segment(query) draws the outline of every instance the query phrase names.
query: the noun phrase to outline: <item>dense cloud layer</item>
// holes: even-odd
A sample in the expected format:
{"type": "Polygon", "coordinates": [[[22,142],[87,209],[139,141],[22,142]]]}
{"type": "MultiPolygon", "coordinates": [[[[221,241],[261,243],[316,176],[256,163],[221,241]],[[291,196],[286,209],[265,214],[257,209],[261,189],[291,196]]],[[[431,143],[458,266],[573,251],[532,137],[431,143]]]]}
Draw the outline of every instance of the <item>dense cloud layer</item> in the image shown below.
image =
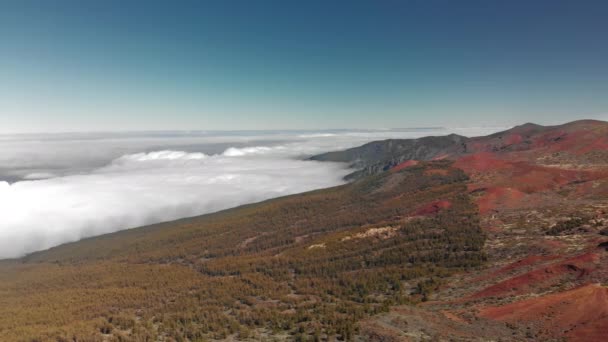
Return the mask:
{"type": "MultiPolygon", "coordinates": [[[[341,164],[306,161],[299,158],[316,153],[355,146],[368,141],[389,137],[416,137],[424,135],[448,133],[443,131],[411,130],[409,131],[337,132],[269,132],[261,134],[218,134],[204,133],[153,135],[57,136],[3,136],[0,140],[0,258],[16,257],[78,239],[143,225],[211,212],[243,204],[294,193],[341,184],[343,176],[350,172],[341,164]]],[[[482,129],[483,133],[496,129],[482,129]]]]}

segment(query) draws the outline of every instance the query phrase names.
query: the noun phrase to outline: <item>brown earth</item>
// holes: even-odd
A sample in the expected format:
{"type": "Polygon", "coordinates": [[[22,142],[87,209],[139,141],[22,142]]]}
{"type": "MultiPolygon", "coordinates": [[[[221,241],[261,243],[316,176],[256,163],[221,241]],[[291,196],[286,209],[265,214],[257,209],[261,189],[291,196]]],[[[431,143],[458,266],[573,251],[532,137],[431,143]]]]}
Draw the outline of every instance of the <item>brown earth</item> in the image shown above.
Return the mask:
{"type": "Polygon", "coordinates": [[[590,284],[566,291],[520,301],[502,306],[487,307],[480,310],[480,316],[494,320],[520,324],[533,321],[538,324],[538,329],[544,332],[547,337],[554,337],[565,336],[571,341],[603,341],[608,335],[608,288],[597,284],[590,284]]]}
{"type": "Polygon", "coordinates": [[[401,333],[403,340],[510,341],[530,340],[549,341],[602,341],[608,338],[608,247],[607,239],[600,234],[608,229],[608,123],[593,121],[581,121],[561,126],[545,127],[529,124],[486,137],[474,138],[467,145],[467,152],[441,156],[455,161],[454,166],[464,170],[470,178],[467,189],[478,205],[482,227],[487,235],[485,251],[489,260],[484,268],[451,277],[424,303],[414,308],[399,307],[363,323],[362,336],[374,336],[379,342],[384,331],[393,338],[401,333]],[[549,235],[550,228],[576,218],[581,223],[549,235]]]}

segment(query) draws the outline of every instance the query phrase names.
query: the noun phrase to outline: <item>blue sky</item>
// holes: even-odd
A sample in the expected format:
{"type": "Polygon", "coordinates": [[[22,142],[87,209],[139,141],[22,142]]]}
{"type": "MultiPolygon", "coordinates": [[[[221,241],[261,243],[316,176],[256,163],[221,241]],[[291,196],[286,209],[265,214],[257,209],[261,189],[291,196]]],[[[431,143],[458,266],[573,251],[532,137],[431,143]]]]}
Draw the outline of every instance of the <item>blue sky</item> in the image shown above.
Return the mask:
{"type": "Polygon", "coordinates": [[[608,1],[392,1],[57,1],[3,1],[0,5],[0,132],[15,132],[210,129],[286,129],[375,128],[429,126],[505,125],[527,122],[554,123],[584,118],[608,118],[608,19],[608,1]]]}

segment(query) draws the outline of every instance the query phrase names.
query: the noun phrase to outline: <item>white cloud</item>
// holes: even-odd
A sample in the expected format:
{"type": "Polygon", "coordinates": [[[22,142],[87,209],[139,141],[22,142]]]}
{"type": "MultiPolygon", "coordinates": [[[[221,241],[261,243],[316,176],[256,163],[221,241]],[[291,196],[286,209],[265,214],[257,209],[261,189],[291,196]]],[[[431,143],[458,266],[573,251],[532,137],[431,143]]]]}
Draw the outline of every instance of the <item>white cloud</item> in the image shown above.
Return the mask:
{"type": "Polygon", "coordinates": [[[160,161],[169,160],[200,160],[209,157],[203,153],[189,153],[182,151],[178,151],[164,150],[162,151],[158,151],[146,153],[141,153],[126,155],[115,161],[118,162],[124,161],[128,162],[132,161],[139,162],[153,161],[162,160],[160,161]]]}
{"type": "MultiPolygon", "coordinates": [[[[350,172],[341,164],[305,161],[298,158],[321,152],[344,149],[377,139],[418,137],[433,134],[447,134],[448,130],[371,131],[303,132],[277,132],[261,134],[227,134],[169,135],[97,136],[93,139],[85,139],[81,136],[67,136],[1,137],[0,142],[0,258],[16,257],[71,241],[124,229],[185,217],[198,215],[266,199],[341,184],[343,176],[350,172]],[[14,178],[12,185],[1,180],[5,179],[14,178]]],[[[497,129],[485,129],[485,133],[497,129]]]]}
{"type": "Polygon", "coordinates": [[[33,180],[46,179],[56,177],[56,175],[52,173],[48,172],[35,172],[33,173],[26,174],[25,176],[22,177],[26,180],[33,180]]]}
{"type": "Polygon", "coordinates": [[[348,172],[342,165],[279,158],[249,159],[235,158],[218,155],[202,158],[201,154],[176,151],[162,151],[147,154],[127,155],[117,159],[110,165],[86,175],[77,175],[34,181],[22,181],[9,185],[5,182],[0,184],[0,206],[3,212],[0,233],[0,258],[14,257],[85,237],[107,233],[122,229],[211,212],[243,204],[289,194],[341,184],[341,178],[348,172]]]}
{"type": "MultiPolygon", "coordinates": [[[[273,148],[264,146],[255,146],[257,147],[236,148],[232,147],[223,152],[224,156],[234,157],[250,155],[259,155],[268,153],[274,150],[273,148]]],[[[277,147],[274,148],[279,149],[283,147],[281,146],[277,147]]]]}
{"type": "Polygon", "coordinates": [[[331,137],[336,136],[336,134],[330,133],[314,133],[312,134],[303,134],[298,136],[301,138],[314,138],[331,137]]]}

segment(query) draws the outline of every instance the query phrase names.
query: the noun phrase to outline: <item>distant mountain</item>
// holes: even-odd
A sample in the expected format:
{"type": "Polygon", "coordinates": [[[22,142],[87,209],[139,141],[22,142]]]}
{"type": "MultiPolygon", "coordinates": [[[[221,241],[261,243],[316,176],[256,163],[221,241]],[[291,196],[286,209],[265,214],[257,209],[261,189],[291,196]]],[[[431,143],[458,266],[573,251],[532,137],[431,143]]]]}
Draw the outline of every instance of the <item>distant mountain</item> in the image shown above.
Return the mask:
{"type": "Polygon", "coordinates": [[[343,151],[330,152],[314,156],[310,158],[311,160],[324,161],[345,162],[354,168],[361,169],[361,171],[354,174],[349,178],[357,178],[384,171],[406,160],[431,160],[440,156],[448,154],[453,155],[461,154],[466,152],[466,144],[469,139],[455,134],[444,136],[434,136],[415,139],[392,139],[372,142],[359,147],[353,148],[343,151]]]}
{"type": "Polygon", "coordinates": [[[481,152],[503,153],[510,152],[535,150],[539,153],[559,152],[579,154],[587,149],[595,151],[608,146],[608,123],[603,121],[581,120],[557,126],[545,126],[529,123],[487,136],[469,138],[453,134],[445,136],[427,137],[416,139],[392,139],[373,142],[343,151],[330,152],[311,157],[310,160],[344,162],[359,170],[348,176],[348,179],[358,178],[388,170],[402,162],[409,160],[455,159],[461,156],[481,152]]]}
{"type": "Polygon", "coordinates": [[[345,151],[323,154],[312,159],[347,162],[360,169],[346,185],[265,201],[212,214],[123,231],[60,246],[16,260],[0,261],[0,341],[194,341],[209,340],[350,341],[491,340],[514,341],[599,341],[607,335],[608,271],[608,123],[590,120],[549,127],[527,124],[487,136],[470,138],[455,135],[375,142],[345,151]]]}

